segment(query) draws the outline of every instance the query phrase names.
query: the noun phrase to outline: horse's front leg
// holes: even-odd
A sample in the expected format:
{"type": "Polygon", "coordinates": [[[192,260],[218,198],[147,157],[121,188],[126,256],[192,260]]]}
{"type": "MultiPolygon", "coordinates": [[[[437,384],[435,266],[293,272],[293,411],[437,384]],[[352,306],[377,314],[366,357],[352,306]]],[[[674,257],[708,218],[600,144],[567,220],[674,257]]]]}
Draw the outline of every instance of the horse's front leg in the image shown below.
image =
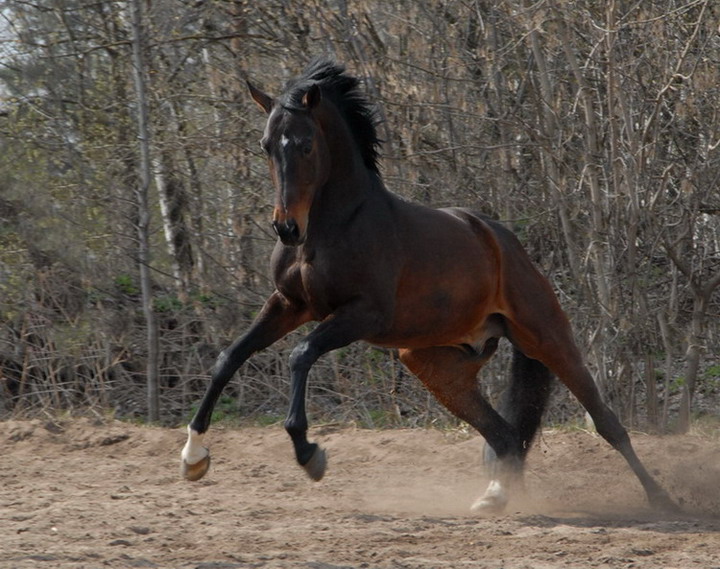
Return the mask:
{"type": "Polygon", "coordinates": [[[305,409],[307,379],[310,369],[320,356],[335,349],[345,346],[353,342],[370,336],[381,328],[382,318],[378,318],[375,312],[364,304],[356,303],[339,310],[324,321],[293,350],[290,360],[291,378],[291,390],[290,405],[285,427],[292,440],[297,460],[312,480],[319,480],[324,476],[326,465],[326,452],[316,444],[307,441],[308,422],[305,409]]]}
{"type": "Polygon", "coordinates": [[[210,463],[209,451],[203,444],[203,438],[209,426],[213,409],[222,391],[236,371],[252,354],[269,346],[310,319],[304,307],[293,304],[276,291],[270,297],[248,331],[219,355],[213,371],[211,381],[196,413],[188,427],[188,438],[181,454],[181,466],[184,477],[193,481],[202,478],[207,471],[210,463]]]}
{"type": "Polygon", "coordinates": [[[285,428],[292,440],[296,456],[297,462],[303,467],[310,478],[317,481],[323,477],[327,461],[325,451],[316,444],[308,442],[307,438],[308,422],[305,407],[308,374],[312,364],[323,354],[307,338],[292,351],[290,362],[291,374],[291,384],[290,405],[285,424],[285,428]]]}

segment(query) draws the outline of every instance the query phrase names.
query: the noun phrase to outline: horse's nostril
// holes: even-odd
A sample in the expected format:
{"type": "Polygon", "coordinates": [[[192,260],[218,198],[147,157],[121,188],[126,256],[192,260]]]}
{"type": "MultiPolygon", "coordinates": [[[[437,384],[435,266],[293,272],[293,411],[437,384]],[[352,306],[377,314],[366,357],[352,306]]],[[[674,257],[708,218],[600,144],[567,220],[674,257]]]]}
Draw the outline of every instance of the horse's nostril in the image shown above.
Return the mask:
{"type": "Polygon", "coordinates": [[[275,221],[272,223],[272,227],[282,242],[286,245],[294,246],[300,244],[301,240],[299,224],[293,219],[290,219],[284,222],[279,222],[275,221]]]}
{"type": "Polygon", "coordinates": [[[290,236],[296,241],[300,238],[300,232],[299,227],[297,223],[293,218],[287,222],[287,228],[290,236]]]}

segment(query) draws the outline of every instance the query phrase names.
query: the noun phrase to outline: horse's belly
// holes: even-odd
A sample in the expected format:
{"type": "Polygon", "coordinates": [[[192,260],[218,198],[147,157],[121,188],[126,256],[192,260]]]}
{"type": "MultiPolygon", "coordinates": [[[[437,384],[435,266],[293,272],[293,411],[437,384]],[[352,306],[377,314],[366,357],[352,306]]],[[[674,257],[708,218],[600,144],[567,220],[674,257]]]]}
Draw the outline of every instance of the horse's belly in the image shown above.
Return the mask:
{"type": "Polygon", "coordinates": [[[498,310],[491,297],[476,289],[473,294],[459,294],[450,290],[439,289],[415,298],[413,302],[398,300],[392,326],[384,333],[368,340],[374,343],[388,347],[407,348],[416,348],[443,345],[469,344],[475,347],[484,344],[488,337],[499,335],[496,327],[488,325],[488,318],[498,310]]]}

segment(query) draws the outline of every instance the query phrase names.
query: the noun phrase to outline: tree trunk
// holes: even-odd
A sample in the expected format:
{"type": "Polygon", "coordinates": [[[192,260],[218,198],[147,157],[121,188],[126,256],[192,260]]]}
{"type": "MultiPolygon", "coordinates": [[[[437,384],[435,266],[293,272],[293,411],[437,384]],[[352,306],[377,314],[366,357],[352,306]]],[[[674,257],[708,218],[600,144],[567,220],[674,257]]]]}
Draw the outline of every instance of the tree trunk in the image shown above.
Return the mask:
{"type": "Polygon", "coordinates": [[[590,242],[588,247],[589,255],[595,274],[595,283],[597,294],[597,300],[600,305],[598,326],[593,334],[595,341],[591,343],[590,348],[595,357],[596,371],[594,378],[599,389],[604,395],[607,391],[608,375],[606,365],[605,351],[608,331],[614,308],[610,291],[609,277],[612,273],[611,257],[608,252],[606,222],[604,212],[603,194],[601,190],[601,155],[599,141],[600,136],[595,107],[593,103],[591,87],[588,83],[578,62],[574,47],[571,42],[570,33],[561,13],[559,13],[563,47],[570,68],[577,83],[578,95],[584,114],[584,157],[585,169],[582,175],[587,181],[590,191],[590,210],[592,223],[589,229],[590,242]]]}
{"type": "MultiPolygon", "coordinates": [[[[687,337],[686,365],[677,428],[677,433],[686,433],[690,427],[690,413],[697,382],[697,376],[704,342],[706,314],[712,296],[716,288],[720,287],[720,272],[714,273],[707,281],[703,282],[691,265],[687,264],[674,247],[678,244],[673,245],[666,243],[665,247],[669,257],[675,265],[689,280],[694,299],[693,306],[693,312],[687,337]]],[[[686,235],[691,235],[692,231],[687,230],[686,235]]]]}
{"type": "Polygon", "coordinates": [[[160,157],[154,160],[155,179],[159,200],[167,249],[172,261],[172,270],[178,296],[182,302],[188,302],[192,285],[193,259],[189,230],[185,221],[185,211],[187,207],[185,190],[175,170],[175,165],[168,151],[162,149],[160,157]]]}
{"type": "Polygon", "coordinates": [[[136,116],[138,131],[140,162],[139,178],[136,193],[138,212],[138,258],[143,309],[147,331],[147,366],[146,370],[148,417],[148,421],[155,422],[159,420],[159,358],[157,326],[153,311],[153,303],[150,270],[150,214],[148,194],[151,176],[150,142],[144,56],[145,40],[143,27],[142,0],[132,0],[132,44],[134,79],[137,103],[136,116]]]}
{"type": "MultiPolygon", "coordinates": [[[[568,259],[568,265],[573,279],[581,292],[584,288],[583,283],[581,265],[576,253],[576,241],[568,210],[567,185],[565,180],[556,161],[562,160],[561,148],[556,144],[558,127],[554,102],[555,98],[554,89],[548,69],[545,54],[540,37],[532,18],[527,25],[529,30],[528,37],[533,58],[537,71],[537,78],[540,89],[542,114],[537,118],[542,138],[547,143],[541,147],[542,164],[549,181],[550,195],[554,196],[557,211],[566,245],[566,252],[568,259]]],[[[525,2],[526,8],[530,8],[529,2],[525,2]]]]}
{"type": "Polygon", "coordinates": [[[692,287],[695,296],[693,312],[688,339],[687,357],[681,402],[677,429],[679,433],[686,433],[690,427],[690,412],[697,385],[697,378],[702,352],[702,344],[704,340],[706,314],[710,299],[714,291],[720,284],[720,272],[703,287],[696,285],[692,287]]]}

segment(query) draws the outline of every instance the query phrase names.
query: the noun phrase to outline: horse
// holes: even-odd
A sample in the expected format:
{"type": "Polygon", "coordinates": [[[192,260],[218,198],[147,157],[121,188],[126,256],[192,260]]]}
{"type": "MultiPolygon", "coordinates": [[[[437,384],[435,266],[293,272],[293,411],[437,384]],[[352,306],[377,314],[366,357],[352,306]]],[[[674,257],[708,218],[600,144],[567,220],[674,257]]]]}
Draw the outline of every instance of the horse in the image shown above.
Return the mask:
{"type": "Polygon", "coordinates": [[[602,399],[574,341],[570,325],[547,279],[537,270],[515,235],[500,223],[473,210],[459,207],[435,209],[402,199],[385,188],[379,169],[377,112],[361,90],[361,81],[332,60],[318,57],[275,99],[247,81],[250,96],[268,118],[260,144],[267,158],[275,195],[271,224],[278,238],[269,263],[275,287],[248,330],[219,355],[206,392],[188,428],[188,439],[181,453],[182,474],[190,481],[201,479],[210,467],[210,452],[203,444],[215,402],[232,376],[253,353],[264,349],[308,321],[318,325],[292,349],[290,360],[290,404],[284,426],[293,444],[296,460],[312,480],[321,480],[328,464],[324,449],[307,439],[306,388],[309,369],[322,355],[358,341],[398,350],[400,360],[451,413],[469,424],[485,439],[484,461],[491,482],[470,508],[476,512],[502,512],[514,487],[521,483],[526,455],[539,428],[554,376],[567,386],[591,416],[600,435],[622,454],[644,489],[651,507],[674,510],[674,503],[637,457],[625,428],[602,399]],[[477,374],[495,351],[502,337],[514,346],[509,384],[495,411],[482,394],[477,374]]]}

